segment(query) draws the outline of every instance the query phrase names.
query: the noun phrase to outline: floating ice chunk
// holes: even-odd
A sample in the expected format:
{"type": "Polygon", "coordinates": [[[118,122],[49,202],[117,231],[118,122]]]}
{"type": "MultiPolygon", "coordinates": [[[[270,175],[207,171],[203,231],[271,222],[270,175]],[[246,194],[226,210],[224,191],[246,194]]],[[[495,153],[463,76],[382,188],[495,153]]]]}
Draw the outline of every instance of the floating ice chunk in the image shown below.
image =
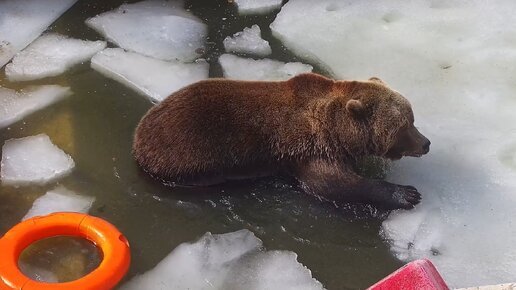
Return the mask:
{"type": "Polygon", "coordinates": [[[96,199],[93,197],[80,195],[61,186],[58,187],[49,191],[44,195],[35,200],[32,207],[22,219],[23,220],[36,216],[41,216],[56,212],[72,212],[87,213],[96,199]]]}
{"type": "Polygon", "coordinates": [[[252,233],[246,230],[243,230],[232,233],[218,235],[206,234],[195,243],[185,243],[180,245],[166,257],[153,269],[142,275],[137,276],[124,285],[122,289],[210,289],[217,289],[221,287],[232,263],[243,255],[254,251],[258,251],[262,244],[252,233]]]}
{"type": "Polygon", "coordinates": [[[273,10],[280,8],[282,4],[282,0],[233,0],[237,5],[239,14],[262,14],[267,13],[273,10]]]}
{"type": "Polygon", "coordinates": [[[427,207],[419,207],[407,213],[403,211],[393,212],[389,218],[383,224],[383,233],[386,238],[391,241],[391,249],[400,260],[412,260],[412,257],[420,256],[425,257],[433,255],[437,255],[441,253],[442,234],[440,215],[439,209],[434,209],[436,212],[431,212],[427,207]]]}
{"type": "Polygon", "coordinates": [[[238,53],[253,54],[259,56],[265,56],[271,54],[272,52],[269,42],[261,38],[261,31],[259,26],[255,24],[248,28],[247,26],[244,30],[233,35],[233,37],[226,37],[223,42],[226,52],[233,52],[238,53]]]}
{"type": "Polygon", "coordinates": [[[74,162],[72,158],[52,143],[49,137],[43,133],[38,135],[17,139],[11,139],[6,141],[2,148],[2,154],[0,178],[3,184],[8,184],[45,183],[63,176],[69,173],[74,168],[74,162]]]}
{"type": "Polygon", "coordinates": [[[219,57],[219,62],[223,68],[224,77],[233,79],[246,80],[285,80],[299,74],[312,71],[313,67],[299,62],[284,63],[276,60],[266,59],[257,60],[248,58],[244,58],[229,54],[224,54],[219,57]]]}
{"type": "Polygon", "coordinates": [[[358,1],[321,1],[291,0],[284,6],[271,26],[274,35],[281,39],[286,46],[300,56],[318,62],[340,79],[365,79],[376,75],[410,99],[415,113],[416,125],[432,142],[430,154],[420,159],[407,158],[395,163],[388,176],[389,181],[416,186],[423,196],[422,202],[414,210],[393,212],[383,224],[383,232],[396,256],[405,261],[426,257],[432,260],[451,287],[494,284],[512,281],[516,275],[516,235],[513,222],[516,218],[516,174],[512,161],[516,136],[515,94],[516,66],[507,64],[516,62],[516,18],[512,15],[516,8],[516,2],[509,0],[497,1],[496,7],[482,0],[467,1],[409,1],[387,0],[380,3],[372,0],[358,1]]]}
{"type": "Polygon", "coordinates": [[[174,92],[189,84],[208,78],[209,65],[204,61],[189,64],[173,61],[165,61],[156,59],[131,52],[126,52],[122,49],[118,48],[109,48],[100,52],[93,57],[91,61],[91,67],[106,76],[120,82],[158,102],[162,100],[174,92]]]}
{"type": "Polygon", "coordinates": [[[34,112],[52,104],[71,94],[70,88],[53,85],[44,85],[42,86],[36,86],[17,92],[10,89],[0,87],[0,128],[6,127],[20,120],[26,116],[34,112]]]}
{"type": "Polygon", "coordinates": [[[72,66],[88,60],[96,53],[106,47],[106,42],[102,41],[86,41],[69,38],[65,36],[53,33],[49,33],[40,37],[26,48],[15,56],[10,64],[6,66],[5,71],[7,76],[10,81],[21,81],[38,79],[45,77],[56,76],[62,73],[72,66]]]}
{"type": "Polygon", "coordinates": [[[195,243],[185,243],[180,245],[166,257],[153,269],[144,274],[135,277],[124,285],[121,289],[225,289],[247,289],[251,290],[266,289],[271,290],[278,289],[323,289],[322,285],[311,276],[311,272],[297,261],[296,253],[285,251],[277,251],[263,252],[262,243],[252,232],[246,230],[224,234],[214,235],[207,233],[195,243]]]}
{"type": "Polygon", "coordinates": [[[278,289],[276,290],[289,289],[293,290],[302,289],[324,289],[321,283],[313,278],[309,269],[297,261],[297,254],[289,251],[268,251],[266,252],[260,252],[255,254],[242,257],[238,264],[232,267],[232,271],[225,280],[222,289],[250,289],[261,290],[278,289]]]}
{"type": "Polygon", "coordinates": [[[203,53],[205,36],[207,36],[207,26],[199,19],[183,9],[180,1],[147,0],[132,4],[123,4],[118,9],[101,14],[87,20],[86,24],[96,30],[110,41],[125,49],[164,60],[170,60],[193,61],[203,53]]]}
{"type": "Polygon", "coordinates": [[[4,66],[16,53],[24,48],[28,45],[35,39],[51,24],[63,13],[74,4],[78,0],[55,0],[51,1],[31,0],[20,1],[18,0],[2,0],[0,3],[0,67],[4,66]]]}

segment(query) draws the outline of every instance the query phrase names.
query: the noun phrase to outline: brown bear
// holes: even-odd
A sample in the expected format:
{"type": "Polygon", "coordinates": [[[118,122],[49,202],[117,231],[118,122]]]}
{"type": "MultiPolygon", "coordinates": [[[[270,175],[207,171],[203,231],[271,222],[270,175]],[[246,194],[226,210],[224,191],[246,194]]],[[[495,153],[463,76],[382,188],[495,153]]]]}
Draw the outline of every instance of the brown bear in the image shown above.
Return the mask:
{"type": "Polygon", "coordinates": [[[263,81],[240,81],[224,79],[208,79],[188,86],[171,95],[161,103],[150,109],[140,122],[136,130],[132,152],[137,162],[146,172],[163,181],[183,185],[206,186],[233,180],[284,174],[294,177],[306,192],[334,201],[370,203],[389,209],[411,208],[420,201],[421,195],[414,187],[394,184],[379,180],[362,178],[354,170],[356,161],[367,155],[372,155],[395,159],[405,156],[421,156],[429,151],[430,141],[414,127],[414,118],[410,103],[399,93],[389,88],[379,78],[372,78],[367,81],[337,81],[315,74],[309,73],[296,76],[286,81],[267,82],[263,81]]]}

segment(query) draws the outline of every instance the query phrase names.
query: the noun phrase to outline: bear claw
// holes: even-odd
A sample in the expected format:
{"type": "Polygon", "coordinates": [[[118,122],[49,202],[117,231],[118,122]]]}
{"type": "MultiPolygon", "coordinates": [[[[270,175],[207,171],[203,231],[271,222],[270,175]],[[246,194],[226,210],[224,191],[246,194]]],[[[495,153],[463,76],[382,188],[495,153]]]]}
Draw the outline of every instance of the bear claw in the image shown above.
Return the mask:
{"type": "Polygon", "coordinates": [[[392,196],[393,206],[396,208],[411,209],[421,201],[421,195],[414,186],[406,186],[398,185],[392,196]]]}

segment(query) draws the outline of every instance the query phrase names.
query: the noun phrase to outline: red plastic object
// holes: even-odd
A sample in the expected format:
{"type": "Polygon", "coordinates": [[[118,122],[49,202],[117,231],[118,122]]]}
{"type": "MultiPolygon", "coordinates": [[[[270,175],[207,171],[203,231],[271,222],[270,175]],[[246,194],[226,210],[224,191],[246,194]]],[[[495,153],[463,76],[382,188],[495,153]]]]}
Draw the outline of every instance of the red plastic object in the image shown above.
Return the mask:
{"type": "Polygon", "coordinates": [[[446,290],[450,290],[434,266],[430,261],[426,259],[417,260],[407,264],[385,278],[368,288],[368,290],[446,290]]]}

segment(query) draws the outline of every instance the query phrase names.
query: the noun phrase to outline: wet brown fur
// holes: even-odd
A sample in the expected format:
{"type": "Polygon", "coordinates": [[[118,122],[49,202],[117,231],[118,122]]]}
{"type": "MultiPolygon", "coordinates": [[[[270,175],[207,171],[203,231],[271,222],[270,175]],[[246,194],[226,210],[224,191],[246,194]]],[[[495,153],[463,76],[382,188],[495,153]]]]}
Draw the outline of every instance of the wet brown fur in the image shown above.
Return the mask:
{"type": "MultiPolygon", "coordinates": [[[[410,104],[400,95],[386,86],[381,80],[373,78],[368,81],[337,81],[315,74],[302,74],[287,81],[273,82],[212,79],[199,82],[183,88],[153,108],[144,116],[136,130],[133,147],[133,154],[139,165],[150,174],[165,181],[191,185],[209,185],[224,182],[228,180],[272,175],[280,172],[289,174],[297,178],[309,193],[329,195],[333,199],[331,191],[345,192],[349,200],[361,200],[357,192],[365,188],[361,183],[362,179],[351,170],[355,160],[366,155],[384,156],[393,147],[400,129],[412,125],[413,119],[410,104]],[[323,182],[330,177],[331,182],[323,182]],[[393,106],[397,111],[392,114],[393,106]]],[[[364,202],[376,202],[365,194],[364,202]]]]}

